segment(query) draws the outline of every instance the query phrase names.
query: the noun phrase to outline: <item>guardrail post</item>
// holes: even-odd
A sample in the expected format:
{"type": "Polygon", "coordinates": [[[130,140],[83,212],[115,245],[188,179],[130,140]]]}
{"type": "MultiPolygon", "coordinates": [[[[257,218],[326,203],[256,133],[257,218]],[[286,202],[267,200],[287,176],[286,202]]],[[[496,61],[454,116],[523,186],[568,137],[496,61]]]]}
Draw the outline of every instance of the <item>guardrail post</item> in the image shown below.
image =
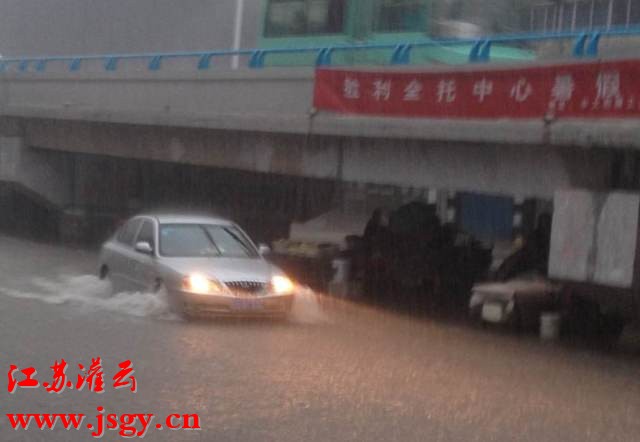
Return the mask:
{"type": "Polygon", "coordinates": [[[586,56],[591,57],[597,57],[598,55],[599,42],[601,37],[600,33],[596,32],[596,33],[592,35],[587,46],[586,51],[586,56]]]}
{"type": "Polygon", "coordinates": [[[160,69],[161,67],[162,56],[158,55],[152,58],[148,66],[148,69],[152,71],[156,71],[160,69]]]}
{"type": "Polygon", "coordinates": [[[585,49],[585,45],[589,35],[585,33],[584,33],[579,36],[574,45],[573,52],[573,56],[579,58],[583,57],[584,55],[585,49]]]}
{"type": "Polygon", "coordinates": [[[39,60],[36,64],[35,70],[38,72],[42,72],[45,71],[47,63],[47,60],[43,59],[41,60],[39,60]]]}
{"type": "Polygon", "coordinates": [[[104,65],[105,70],[109,71],[113,71],[117,70],[118,57],[109,57],[106,61],[104,65]]]}
{"type": "Polygon", "coordinates": [[[82,59],[78,58],[76,58],[72,60],[69,65],[69,70],[73,72],[77,71],[80,69],[82,61],[82,59]]]}
{"type": "Polygon", "coordinates": [[[253,69],[260,69],[264,67],[264,61],[266,53],[262,50],[257,50],[252,53],[252,54],[249,61],[249,67],[253,69]]]}
{"type": "Polygon", "coordinates": [[[201,70],[205,70],[210,68],[212,59],[213,58],[213,54],[205,54],[200,57],[198,64],[198,69],[201,70]]]}
{"type": "Polygon", "coordinates": [[[391,62],[392,65],[404,65],[410,63],[410,56],[413,45],[409,44],[400,44],[395,47],[392,55],[391,62]]]}
{"type": "Polygon", "coordinates": [[[478,61],[485,62],[489,62],[490,60],[490,56],[492,45],[492,41],[490,40],[486,40],[482,45],[480,49],[478,57],[478,61]]]}
{"type": "Polygon", "coordinates": [[[474,43],[470,52],[469,57],[469,62],[474,63],[479,62],[479,55],[483,42],[484,41],[480,40],[474,43]]]}
{"type": "Polygon", "coordinates": [[[488,62],[490,59],[490,53],[492,45],[492,40],[479,40],[474,43],[470,52],[469,59],[470,63],[488,62]]]}
{"type": "Polygon", "coordinates": [[[316,66],[330,66],[332,63],[332,58],[333,48],[324,48],[320,50],[316,59],[316,66]]]}

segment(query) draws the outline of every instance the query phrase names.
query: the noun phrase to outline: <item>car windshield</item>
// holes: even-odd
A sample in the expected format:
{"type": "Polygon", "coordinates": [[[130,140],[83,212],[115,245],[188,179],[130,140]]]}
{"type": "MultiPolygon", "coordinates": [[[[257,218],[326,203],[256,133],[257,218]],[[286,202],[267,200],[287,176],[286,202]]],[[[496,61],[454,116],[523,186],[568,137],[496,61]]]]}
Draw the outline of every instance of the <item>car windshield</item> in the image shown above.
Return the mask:
{"type": "Polygon", "coordinates": [[[243,232],[236,227],[228,225],[180,224],[165,224],[160,226],[160,255],[168,257],[223,257],[246,258],[256,258],[258,254],[255,248],[243,232]]]}

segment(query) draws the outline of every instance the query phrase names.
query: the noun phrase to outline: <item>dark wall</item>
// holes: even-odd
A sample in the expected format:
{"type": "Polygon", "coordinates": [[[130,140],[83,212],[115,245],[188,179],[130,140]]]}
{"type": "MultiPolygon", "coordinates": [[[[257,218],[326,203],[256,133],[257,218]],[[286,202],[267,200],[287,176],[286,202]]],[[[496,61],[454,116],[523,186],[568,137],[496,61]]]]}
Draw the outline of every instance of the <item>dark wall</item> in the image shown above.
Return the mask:
{"type": "Polygon", "coordinates": [[[335,182],[331,181],[225,169],[193,166],[153,161],[143,161],[91,155],[75,155],[75,200],[72,208],[89,216],[93,230],[90,236],[100,241],[107,234],[114,224],[130,215],[143,211],[166,210],[207,211],[233,219],[246,229],[256,241],[268,242],[288,236],[290,223],[294,220],[306,220],[328,211],[334,201],[335,182]]]}
{"type": "Polygon", "coordinates": [[[25,189],[11,184],[0,182],[0,232],[8,234],[50,241],[58,239],[58,223],[60,212],[49,206],[25,189]]]}

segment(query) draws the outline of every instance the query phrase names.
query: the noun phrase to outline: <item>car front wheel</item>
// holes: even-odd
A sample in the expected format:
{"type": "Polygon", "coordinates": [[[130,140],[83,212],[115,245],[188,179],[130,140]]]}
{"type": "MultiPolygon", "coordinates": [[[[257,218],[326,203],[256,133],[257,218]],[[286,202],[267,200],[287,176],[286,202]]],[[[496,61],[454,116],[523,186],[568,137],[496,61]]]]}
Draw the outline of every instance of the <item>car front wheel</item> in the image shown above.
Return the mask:
{"type": "Polygon", "coordinates": [[[167,303],[169,312],[173,313],[184,319],[188,320],[191,319],[191,315],[189,314],[183,301],[181,300],[179,295],[173,294],[167,289],[165,284],[161,280],[157,280],[153,292],[158,296],[163,298],[167,303]]]}

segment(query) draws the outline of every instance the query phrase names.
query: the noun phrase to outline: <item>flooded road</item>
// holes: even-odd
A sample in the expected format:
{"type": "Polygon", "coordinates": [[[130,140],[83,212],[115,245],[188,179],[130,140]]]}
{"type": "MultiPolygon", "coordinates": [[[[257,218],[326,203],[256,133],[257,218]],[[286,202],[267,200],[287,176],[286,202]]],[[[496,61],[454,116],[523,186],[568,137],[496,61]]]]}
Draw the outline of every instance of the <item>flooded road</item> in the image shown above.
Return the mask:
{"type": "MultiPolygon", "coordinates": [[[[105,284],[94,277],[96,258],[92,253],[0,237],[0,380],[1,392],[0,441],[93,440],[88,428],[65,431],[60,424],[53,430],[12,430],[5,413],[83,413],[93,422],[100,405],[109,413],[155,413],[158,422],[172,413],[200,415],[201,431],[149,428],[144,440],[295,441],[634,441],[640,433],[640,357],[541,343],[531,336],[520,337],[425,319],[419,319],[307,293],[298,303],[293,321],[202,320],[186,322],[170,314],[163,299],[153,294],[125,293],[111,297],[105,284]],[[86,367],[99,355],[104,365],[105,393],[68,389],[58,394],[47,393],[42,387],[7,393],[8,366],[36,367],[39,382],[51,382],[53,362],[62,358],[69,362],[67,374],[75,383],[79,362],[86,367]],[[132,360],[138,392],[112,388],[112,378],[124,360],[132,360]]],[[[117,430],[108,430],[104,440],[118,440],[117,430]]]]}

